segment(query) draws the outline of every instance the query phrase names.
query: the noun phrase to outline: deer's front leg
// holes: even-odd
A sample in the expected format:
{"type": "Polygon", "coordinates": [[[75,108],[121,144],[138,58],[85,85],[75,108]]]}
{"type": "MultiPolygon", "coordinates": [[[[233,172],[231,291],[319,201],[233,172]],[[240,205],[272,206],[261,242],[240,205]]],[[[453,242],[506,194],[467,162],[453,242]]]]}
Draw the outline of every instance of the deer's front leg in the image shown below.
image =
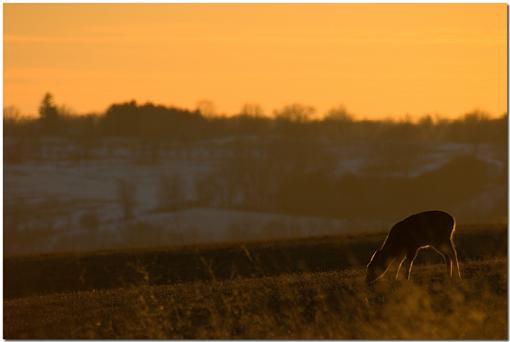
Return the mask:
{"type": "Polygon", "coordinates": [[[399,272],[403,263],[406,261],[406,256],[404,256],[398,265],[395,277],[395,280],[398,280],[399,272]]]}
{"type": "Polygon", "coordinates": [[[409,280],[410,278],[411,271],[414,260],[417,254],[417,250],[415,249],[416,250],[411,250],[408,252],[405,260],[406,274],[407,279],[409,280]]]}

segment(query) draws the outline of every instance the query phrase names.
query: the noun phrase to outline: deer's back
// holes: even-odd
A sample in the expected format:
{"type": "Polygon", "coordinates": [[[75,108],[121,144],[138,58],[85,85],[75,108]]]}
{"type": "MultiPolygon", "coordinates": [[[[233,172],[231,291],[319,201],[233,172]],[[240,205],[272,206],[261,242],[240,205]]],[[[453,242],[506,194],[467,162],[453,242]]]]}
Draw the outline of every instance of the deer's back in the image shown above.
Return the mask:
{"type": "Polygon", "coordinates": [[[394,225],[390,232],[385,243],[399,249],[412,247],[417,248],[428,245],[439,245],[448,242],[455,228],[455,219],[449,214],[442,211],[426,211],[410,216],[394,225]]]}

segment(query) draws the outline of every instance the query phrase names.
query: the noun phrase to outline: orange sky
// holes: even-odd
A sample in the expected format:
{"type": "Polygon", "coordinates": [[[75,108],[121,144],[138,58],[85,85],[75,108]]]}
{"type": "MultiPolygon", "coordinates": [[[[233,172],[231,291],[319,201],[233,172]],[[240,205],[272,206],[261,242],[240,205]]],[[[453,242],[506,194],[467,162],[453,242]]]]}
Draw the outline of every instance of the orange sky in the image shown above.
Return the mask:
{"type": "Polygon", "coordinates": [[[230,114],[237,112],[246,103],[259,103],[268,115],[275,109],[294,102],[314,106],[320,114],[341,104],[358,117],[372,118],[433,113],[454,117],[479,107],[498,117],[506,111],[506,10],[505,4],[139,4],[4,4],[4,106],[14,105],[25,114],[34,114],[44,93],[50,90],[58,103],[67,105],[77,112],[102,111],[111,103],[133,99],[192,108],[202,99],[213,100],[218,111],[230,114]]]}

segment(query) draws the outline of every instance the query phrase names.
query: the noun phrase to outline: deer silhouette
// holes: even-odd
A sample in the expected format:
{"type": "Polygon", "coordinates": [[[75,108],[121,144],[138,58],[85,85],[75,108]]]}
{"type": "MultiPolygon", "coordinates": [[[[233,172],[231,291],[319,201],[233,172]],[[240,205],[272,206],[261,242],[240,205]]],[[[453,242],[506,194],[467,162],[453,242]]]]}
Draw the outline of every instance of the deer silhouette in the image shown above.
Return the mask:
{"type": "Polygon", "coordinates": [[[456,249],[453,240],[453,235],[455,231],[455,219],[449,214],[443,211],[425,211],[408,217],[394,225],[380,248],[374,252],[367,266],[366,283],[372,283],[384,275],[392,263],[399,262],[395,279],[398,279],[398,275],[402,264],[405,264],[406,275],[409,280],[413,263],[419,250],[423,248],[431,247],[442,256],[446,264],[449,276],[452,277],[453,261],[455,265],[460,280],[461,278],[456,249]]]}

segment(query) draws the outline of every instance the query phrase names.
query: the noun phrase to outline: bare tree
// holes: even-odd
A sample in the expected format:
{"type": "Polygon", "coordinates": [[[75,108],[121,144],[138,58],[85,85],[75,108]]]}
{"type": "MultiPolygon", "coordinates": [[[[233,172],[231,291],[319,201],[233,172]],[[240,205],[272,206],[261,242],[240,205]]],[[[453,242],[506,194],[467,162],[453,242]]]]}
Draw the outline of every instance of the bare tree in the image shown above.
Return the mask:
{"type": "Polygon", "coordinates": [[[117,184],[118,200],[122,210],[124,219],[127,220],[134,218],[134,211],[136,204],[136,188],[134,184],[124,179],[118,179],[117,184]]]}
{"type": "Polygon", "coordinates": [[[165,209],[169,210],[173,209],[184,201],[185,196],[184,192],[183,179],[177,174],[169,176],[167,175],[161,176],[160,180],[159,191],[159,205],[160,209],[165,209]]]}

